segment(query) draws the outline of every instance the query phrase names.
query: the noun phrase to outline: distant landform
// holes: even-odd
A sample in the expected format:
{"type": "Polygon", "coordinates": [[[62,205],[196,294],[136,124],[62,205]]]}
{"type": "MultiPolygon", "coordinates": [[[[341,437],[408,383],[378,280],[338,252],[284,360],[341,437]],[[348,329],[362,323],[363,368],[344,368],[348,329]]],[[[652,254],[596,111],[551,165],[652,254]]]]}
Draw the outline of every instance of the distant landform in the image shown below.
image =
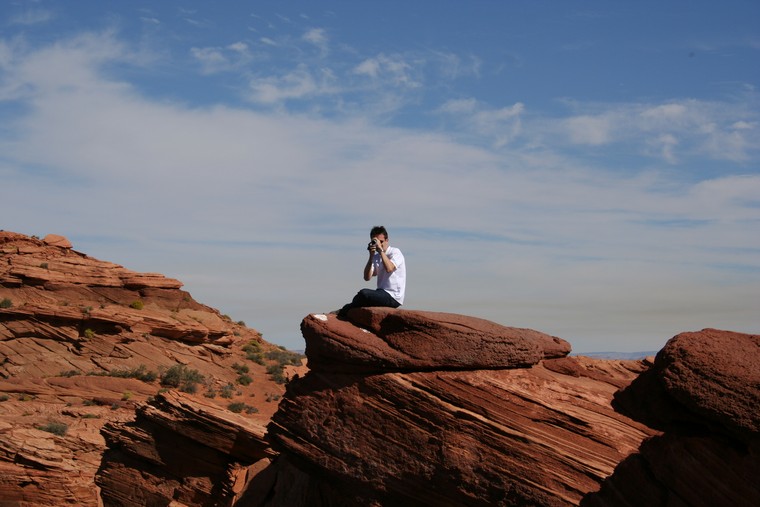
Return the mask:
{"type": "Polygon", "coordinates": [[[570,356],[583,356],[600,359],[630,360],[639,360],[648,357],[654,357],[658,351],[631,352],[616,352],[612,351],[604,352],[593,352],[571,353],[570,356]]]}

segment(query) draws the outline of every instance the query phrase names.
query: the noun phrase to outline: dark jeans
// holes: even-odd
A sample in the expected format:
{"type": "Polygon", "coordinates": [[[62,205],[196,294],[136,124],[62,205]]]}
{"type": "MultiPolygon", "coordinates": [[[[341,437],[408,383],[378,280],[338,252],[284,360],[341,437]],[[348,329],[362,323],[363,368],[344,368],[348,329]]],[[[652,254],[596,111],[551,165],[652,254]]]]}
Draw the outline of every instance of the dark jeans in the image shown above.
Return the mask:
{"type": "Polygon", "coordinates": [[[351,303],[346,304],[338,313],[338,316],[345,317],[348,310],[352,308],[363,307],[387,307],[396,308],[400,306],[400,304],[389,293],[382,289],[370,289],[366,288],[360,290],[355,296],[351,303]]]}

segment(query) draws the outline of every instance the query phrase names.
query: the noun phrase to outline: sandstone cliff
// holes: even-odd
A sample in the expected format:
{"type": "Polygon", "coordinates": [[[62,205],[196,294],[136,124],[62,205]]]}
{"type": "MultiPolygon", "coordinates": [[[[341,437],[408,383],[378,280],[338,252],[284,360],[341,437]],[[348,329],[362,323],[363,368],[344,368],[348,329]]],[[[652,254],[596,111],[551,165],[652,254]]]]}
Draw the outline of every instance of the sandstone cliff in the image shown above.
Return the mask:
{"type": "Polygon", "coordinates": [[[267,354],[282,352],[241,323],[235,323],[217,311],[196,302],[176,280],[152,273],[140,273],[76,252],[66,238],[50,235],[43,240],[0,230],[0,505],[150,505],[165,505],[176,499],[190,505],[204,505],[203,499],[213,494],[217,505],[230,505],[247,481],[253,464],[272,455],[264,439],[265,427],[285,389],[268,375],[266,369],[276,363],[267,354]],[[161,483],[151,490],[149,482],[161,483]]]}
{"type": "Polygon", "coordinates": [[[257,480],[259,491],[268,490],[270,496],[244,497],[247,506],[341,506],[345,505],[460,506],[526,505],[653,506],[680,505],[705,506],[760,505],[760,465],[758,461],[759,337],[712,330],[678,335],[658,355],[653,368],[646,361],[616,361],[564,356],[570,351],[567,342],[535,331],[505,327],[465,316],[387,309],[353,309],[347,322],[330,315],[310,315],[302,323],[311,372],[292,382],[269,427],[270,440],[281,455],[257,480]]]}

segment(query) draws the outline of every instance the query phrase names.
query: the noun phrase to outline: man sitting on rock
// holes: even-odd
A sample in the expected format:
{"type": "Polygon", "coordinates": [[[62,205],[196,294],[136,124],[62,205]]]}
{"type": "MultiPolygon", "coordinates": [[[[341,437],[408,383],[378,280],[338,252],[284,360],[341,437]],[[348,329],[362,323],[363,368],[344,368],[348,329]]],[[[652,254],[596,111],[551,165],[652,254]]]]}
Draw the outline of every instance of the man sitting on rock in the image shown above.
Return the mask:
{"type": "Polygon", "coordinates": [[[346,304],[338,313],[338,317],[345,318],[349,309],[359,307],[387,307],[396,308],[403,304],[405,291],[406,273],[404,257],[400,249],[389,246],[387,230],[382,226],[376,226],[371,229],[370,236],[371,240],[368,246],[369,257],[364,268],[364,280],[369,281],[373,276],[377,276],[377,289],[364,288],[359,291],[350,303],[346,304]]]}

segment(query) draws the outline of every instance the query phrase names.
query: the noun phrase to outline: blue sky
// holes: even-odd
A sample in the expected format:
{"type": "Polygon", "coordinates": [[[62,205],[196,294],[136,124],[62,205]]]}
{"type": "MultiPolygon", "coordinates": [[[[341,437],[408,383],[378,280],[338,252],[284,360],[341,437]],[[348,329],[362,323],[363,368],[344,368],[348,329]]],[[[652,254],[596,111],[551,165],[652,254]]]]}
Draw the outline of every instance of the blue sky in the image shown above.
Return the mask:
{"type": "Polygon", "coordinates": [[[760,326],[760,5],[756,2],[547,2],[447,1],[386,2],[10,1],[0,11],[0,196],[3,212],[0,228],[32,235],[63,234],[82,252],[141,271],[160,272],[183,281],[195,298],[261,331],[266,339],[293,349],[304,348],[298,325],[306,314],[337,309],[365,285],[361,277],[369,228],[379,223],[389,228],[391,244],[404,250],[409,268],[406,308],[461,313],[554,334],[570,341],[575,352],[657,350],[677,332],[713,327],[756,333],[760,326]]]}

